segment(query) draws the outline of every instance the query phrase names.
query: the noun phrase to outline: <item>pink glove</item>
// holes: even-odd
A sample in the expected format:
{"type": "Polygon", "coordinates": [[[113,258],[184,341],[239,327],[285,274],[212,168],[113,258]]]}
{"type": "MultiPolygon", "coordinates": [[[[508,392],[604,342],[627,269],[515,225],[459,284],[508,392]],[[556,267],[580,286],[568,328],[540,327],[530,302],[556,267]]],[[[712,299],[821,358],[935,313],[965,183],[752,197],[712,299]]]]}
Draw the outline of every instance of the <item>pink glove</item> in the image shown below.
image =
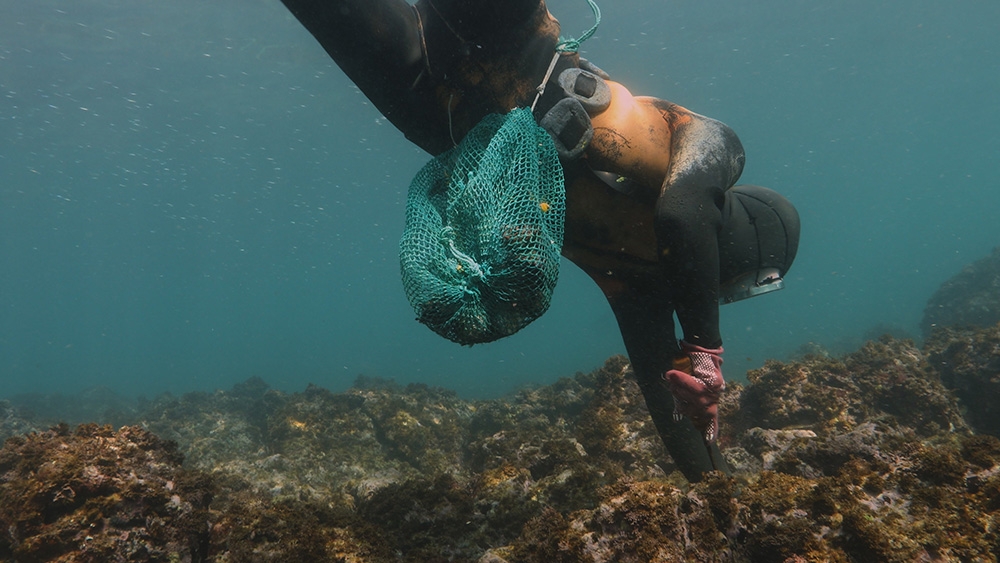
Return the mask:
{"type": "Polygon", "coordinates": [[[725,385],[721,371],[723,348],[708,349],[681,341],[680,346],[685,356],[674,361],[674,368],[662,376],[668,383],[674,398],[674,420],[679,420],[684,416],[690,418],[695,427],[702,432],[706,442],[713,442],[718,436],[718,402],[725,385]]]}

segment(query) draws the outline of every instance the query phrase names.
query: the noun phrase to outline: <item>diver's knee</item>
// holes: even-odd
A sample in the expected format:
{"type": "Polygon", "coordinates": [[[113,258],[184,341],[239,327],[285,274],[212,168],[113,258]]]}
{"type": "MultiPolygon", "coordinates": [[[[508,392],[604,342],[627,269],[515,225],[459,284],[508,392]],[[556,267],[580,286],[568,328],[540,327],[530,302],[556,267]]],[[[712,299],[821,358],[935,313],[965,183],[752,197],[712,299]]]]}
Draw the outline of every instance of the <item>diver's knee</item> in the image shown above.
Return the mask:
{"type": "Polygon", "coordinates": [[[758,186],[745,185],[734,187],[726,192],[722,215],[722,227],[719,237],[721,298],[725,303],[782,288],[781,280],[789,269],[797,253],[800,230],[799,216],[791,202],[773,190],[758,186]]]}

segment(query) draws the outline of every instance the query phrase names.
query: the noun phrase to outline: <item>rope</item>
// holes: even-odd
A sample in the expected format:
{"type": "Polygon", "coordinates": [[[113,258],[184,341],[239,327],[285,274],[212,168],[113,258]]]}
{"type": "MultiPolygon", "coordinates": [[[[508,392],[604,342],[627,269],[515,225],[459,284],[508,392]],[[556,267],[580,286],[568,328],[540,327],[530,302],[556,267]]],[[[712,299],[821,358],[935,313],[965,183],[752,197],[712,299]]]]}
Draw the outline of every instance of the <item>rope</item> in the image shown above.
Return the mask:
{"type": "Polygon", "coordinates": [[[594,35],[601,21],[601,14],[600,9],[594,0],[587,0],[595,16],[595,24],[590,28],[578,39],[569,38],[560,40],[555,47],[555,52],[551,60],[546,73],[540,84],[536,88],[536,95],[531,105],[531,111],[533,112],[538,101],[543,94],[560,55],[567,53],[573,53],[578,52],[582,43],[594,35]]]}
{"type": "Polygon", "coordinates": [[[531,111],[534,112],[535,107],[540,97],[544,94],[545,88],[549,80],[559,58],[561,54],[557,49],[551,60],[546,73],[540,84],[536,88],[536,95],[531,105],[531,111]]]}
{"type": "Polygon", "coordinates": [[[594,25],[589,29],[578,39],[569,38],[563,39],[556,45],[556,51],[562,53],[567,53],[578,52],[582,43],[594,35],[601,21],[601,13],[600,9],[594,0],[587,0],[593,12],[595,19],[594,25]]]}

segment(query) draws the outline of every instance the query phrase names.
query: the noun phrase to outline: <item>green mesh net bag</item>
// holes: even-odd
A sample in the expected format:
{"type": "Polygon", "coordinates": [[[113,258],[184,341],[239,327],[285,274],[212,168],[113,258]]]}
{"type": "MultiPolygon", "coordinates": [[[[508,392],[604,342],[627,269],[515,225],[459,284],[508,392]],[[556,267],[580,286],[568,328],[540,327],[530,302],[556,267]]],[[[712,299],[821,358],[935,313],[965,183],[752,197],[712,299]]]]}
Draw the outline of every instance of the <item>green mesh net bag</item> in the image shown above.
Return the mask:
{"type": "Polygon", "coordinates": [[[536,124],[529,109],[521,108],[504,115],[487,115],[456,147],[432,160],[416,175],[409,188],[404,232],[399,246],[404,290],[420,321],[445,338],[464,345],[489,342],[513,334],[546,312],[557,281],[565,215],[565,191],[562,169],[551,137],[536,124]]]}

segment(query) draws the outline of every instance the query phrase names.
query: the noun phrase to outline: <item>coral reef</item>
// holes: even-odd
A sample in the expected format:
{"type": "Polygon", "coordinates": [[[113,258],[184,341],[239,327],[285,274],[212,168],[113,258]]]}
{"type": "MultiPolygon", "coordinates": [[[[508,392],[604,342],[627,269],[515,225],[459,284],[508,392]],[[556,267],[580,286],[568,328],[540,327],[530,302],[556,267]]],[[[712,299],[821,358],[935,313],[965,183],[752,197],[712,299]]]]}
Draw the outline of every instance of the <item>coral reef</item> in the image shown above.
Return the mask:
{"type": "MultiPolygon", "coordinates": [[[[732,385],[721,406],[723,451],[736,471],[732,477],[715,474],[691,486],[676,473],[653,427],[625,357],[614,357],[598,370],[493,401],[464,401],[447,390],[366,379],[341,394],[311,386],[301,393],[284,394],[254,378],[227,391],[162,397],[142,406],[123,430],[84,424],[72,433],[67,426],[10,438],[0,454],[0,561],[243,561],[458,562],[501,563],[721,561],[733,562],[994,561],[1000,553],[1000,442],[988,434],[997,422],[989,406],[1000,376],[1000,325],[988,329],[940,331],[923,351],[909,341],[885,337],[839,359],[817,352],[787,363],[772,361],[750,373],[748,385],[732,385]]],[[[13,417],[13,407],[0,405],[14,429],[32,430],[34,422],[13,417]]]]}
{"type": "Polygon", "coordinates": [[[1000,246],[993,249],[991,254],[967,266],[959,273],[943,283],[930,299],[925,309],[921,325],[924,338],[929,338],[936,327],[964,327],[985,328],[1000,322],[1000,246]]]}

